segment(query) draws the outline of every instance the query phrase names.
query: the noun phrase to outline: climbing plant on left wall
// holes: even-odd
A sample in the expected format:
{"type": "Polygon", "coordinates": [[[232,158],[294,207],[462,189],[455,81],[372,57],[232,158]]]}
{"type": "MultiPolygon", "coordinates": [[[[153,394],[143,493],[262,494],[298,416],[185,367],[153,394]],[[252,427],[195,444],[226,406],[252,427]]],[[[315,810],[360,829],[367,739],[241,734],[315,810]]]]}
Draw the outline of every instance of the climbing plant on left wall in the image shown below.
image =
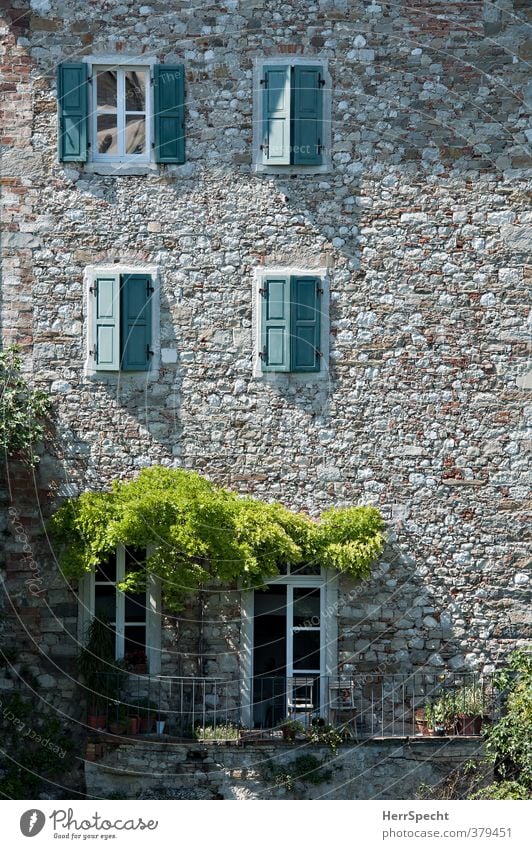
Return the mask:
{"type": "Polygon", "coordinates": [[[42,439],[45,429],[45,419],[51,405],[51,401],[47,394],[41,390],[32,389],[22,373],[22,358],[18,346],[12,345],[0,352],[0,448],[5,455],[18,456],[32,466],[40,461],[35,451],[35,444],[42,439]]]}
{"type": "Polygon", "coordinates": [[[145,548],[150,545],[150,554],[144,568],[129,576],[121,589],[141,589],[148,571],[160,577],[168,608],[180,609],[185,598],[203,585],[215,582],[230,583],[239,579],[244,587],[260,586],[279,573],[282,564],[312,563],[346,573],[355,578],[369,575],[372,563],[381,555],[384,544],[384,523],[379,510],[371,505],[329,509],[316,522],[303,513],[292,512],[278,502],[267,503],[254,498],[243,497],[215,485],[195,472],[156,466],[143,470],[133,481],[115,481],[109,492],[87,492],[66,502],[51,519],[51,535],[58,549],[60,565],[66,577],[75,578],[95,570],[119,544],[145,548]]]}

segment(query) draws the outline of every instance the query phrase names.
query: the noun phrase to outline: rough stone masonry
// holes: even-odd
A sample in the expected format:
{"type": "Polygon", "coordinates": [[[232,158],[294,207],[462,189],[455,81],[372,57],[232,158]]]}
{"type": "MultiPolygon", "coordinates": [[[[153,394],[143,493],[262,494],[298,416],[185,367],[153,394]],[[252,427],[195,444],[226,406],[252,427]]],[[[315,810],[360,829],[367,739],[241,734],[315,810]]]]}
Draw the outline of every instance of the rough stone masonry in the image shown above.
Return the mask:
{"type": "MultiPolygon", "coordinates": [[[[75,591],[61,578],[42,532],[42,520],[69,494],[103,487],[152,463],[196,469],[217,483],[317,515],[333,504],[376,503],[388,521],[391,541],[374,577],[358,587],[342,584],[338,611],[339,661],[347,671],[486,670],[527,636],[528,578],[525,542],[530,476],[526,422],[530,412],[526,278],[531,216],[526,197],[530,138],[530,5],[525,0],[369,2],[338,0],[228,0],[218,3],[51,0],[2,0],[1,49],[3,222],[2,337],[22,344],[32,381],[53,394],[56,429],[34,476],[12,462],[6,467],[12,501],[25,528],[47,592],[33,597],[24,584],[30,574],[15,532],[7,536],[5,572],[20,661],[30,666],[50,704],[72,707],[77,611],[75,591]],[[56,65],[88,55],[144,55],[186,66],[186,163],[133,174],[101,175],[82,163],[58,163],[56,65]],[[289,176],[252,171],[253,59],[280,56],[327,59],[332,82],[332,166],[328,173],[289,176]],[[257,267],[328,268],[330,284],[330,351],[326,381],[253,378],[252,278],[257,267]],[[87,317],[82,293],[85,267],[112,263],[159,266],[161,371],[156,381],[85,375],[87,317]]],[[[240,641],[238,593],[224,590],[209,597],[205,642],[212,660],[209,672],[238,673],[240,641]]],[[[187,672],[197,647],[193,626],[168,620],[165,646],[186,652],[179,667],[170,650],[162,656],[167,672],[187,672]]]]}

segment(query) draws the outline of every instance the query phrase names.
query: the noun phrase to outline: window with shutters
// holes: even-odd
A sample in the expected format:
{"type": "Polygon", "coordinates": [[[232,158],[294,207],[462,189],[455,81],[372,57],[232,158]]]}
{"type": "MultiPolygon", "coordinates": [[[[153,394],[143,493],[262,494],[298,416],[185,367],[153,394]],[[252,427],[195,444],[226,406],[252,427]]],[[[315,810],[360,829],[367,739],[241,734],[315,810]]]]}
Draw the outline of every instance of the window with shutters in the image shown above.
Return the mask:
{"type": "Polygon", "coordinates": [[[126,64],[126,60],[105,61],[90,57],[81,63],[61,63],[58,68],[59,156],[60,161],[90,161],[103,164],[116,164],[183,163],[185,159],[184,67],[152,63],[144,65],[126,64]]]}
{"type": "Polygon", "coordinates": [[[255,320],[256,352],[254,370],[255,377],[272,372],[302,374],[325,374],[327,370],[328,346],[328,288],[325,270],[274,269],[270,271],[262,270],[257,272],[255,287],[255,320]]]}
{"type": "Polygon", "coordinates": [[[254,123],[255,133],[254,162],[256,170],[271,169],[306,171],[325,171],[330,167],[330,85],[325,62],[304,60],[300,58],[287,62],[287,56],[277,59],[262,60],[256,67],[255,92],[255,107],[258,118],[254,123]]]}
{"type": "Polygon", "coordinates": [[[87,372],[152,372],[158,367],[159,351],[158,326],[159,322],[157,273],[155,269],[137,269],[112,266],[108,267],[92,267],[86,270],[87,328],[87,345],[88,351],[87,372]]]}

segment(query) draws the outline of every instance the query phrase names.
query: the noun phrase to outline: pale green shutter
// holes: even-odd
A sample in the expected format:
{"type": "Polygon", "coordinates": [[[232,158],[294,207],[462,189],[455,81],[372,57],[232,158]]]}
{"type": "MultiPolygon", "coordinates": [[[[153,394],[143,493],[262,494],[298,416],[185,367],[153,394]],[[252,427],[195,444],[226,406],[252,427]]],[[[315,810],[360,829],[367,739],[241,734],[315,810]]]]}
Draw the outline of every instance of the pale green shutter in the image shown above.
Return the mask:
{"type": "Polygon", "coordinates": [[[260,353],[263,371],[280,371],[285,372],[290,370],[290,278],[269,277],[263,280],[260,292],[261,308],[261,348],[260,353]]]}
{"type": "Polygon", "coordinates": [[[321,297],[322,291],[320,278],[314,277],[291,277],[291,371],[315,372],[320,370],[320,323],[321,297]]]}
{"type": "Polygon", "coordinates": [[[261,147],[263,155],[263,164],[278,165],[290,164],[290,122],[291,114],[290,65],[273,65],[264,67],[261,83],[263,90],[263,130],[261,147]]]}
{"type": "Polygon", "coordinates": [[[88,68],[86,63],[63,63],[58,66],[57,77],[57,88],[59,121],[58,144],[59,161],[86,161],[87,157],[88,137],[88,68]]]}
{"type": "Polygon", "coordinates": [[[293,135],[293,163],[299,165],[320,165],[323,160],[322,152],[324,143],[323,124],[323,70],[318,66],[294,66],[293,99],[294,104],[293,115],[294,130],[293,135]]]}
{"type": "Polygon", "coordinates": [[[91,290],[93,301],[93,356],[96,369],[102,371],[117,371],[120,366],[120,311],[119,280],[118,276],[107,275],[96,278],[91,290]]]}

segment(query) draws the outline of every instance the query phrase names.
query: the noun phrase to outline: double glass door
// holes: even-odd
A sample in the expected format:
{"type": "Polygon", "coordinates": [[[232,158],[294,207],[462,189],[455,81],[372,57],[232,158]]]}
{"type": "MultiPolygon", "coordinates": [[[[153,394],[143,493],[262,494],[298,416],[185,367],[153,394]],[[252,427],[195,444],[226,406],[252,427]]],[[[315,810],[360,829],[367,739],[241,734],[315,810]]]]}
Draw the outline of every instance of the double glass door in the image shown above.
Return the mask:
{"type": "Polygon", "coordinates": [[[318,714],[320,709],[320,678],[323,674],[324,663],[323,614],[323,587],[319,579],[300,578],[291,580],[287,578],[271,584],[263,591],[254,591],[253,643],[253,727],[274,727],[287,717],[302,719],[318,714]]]}

